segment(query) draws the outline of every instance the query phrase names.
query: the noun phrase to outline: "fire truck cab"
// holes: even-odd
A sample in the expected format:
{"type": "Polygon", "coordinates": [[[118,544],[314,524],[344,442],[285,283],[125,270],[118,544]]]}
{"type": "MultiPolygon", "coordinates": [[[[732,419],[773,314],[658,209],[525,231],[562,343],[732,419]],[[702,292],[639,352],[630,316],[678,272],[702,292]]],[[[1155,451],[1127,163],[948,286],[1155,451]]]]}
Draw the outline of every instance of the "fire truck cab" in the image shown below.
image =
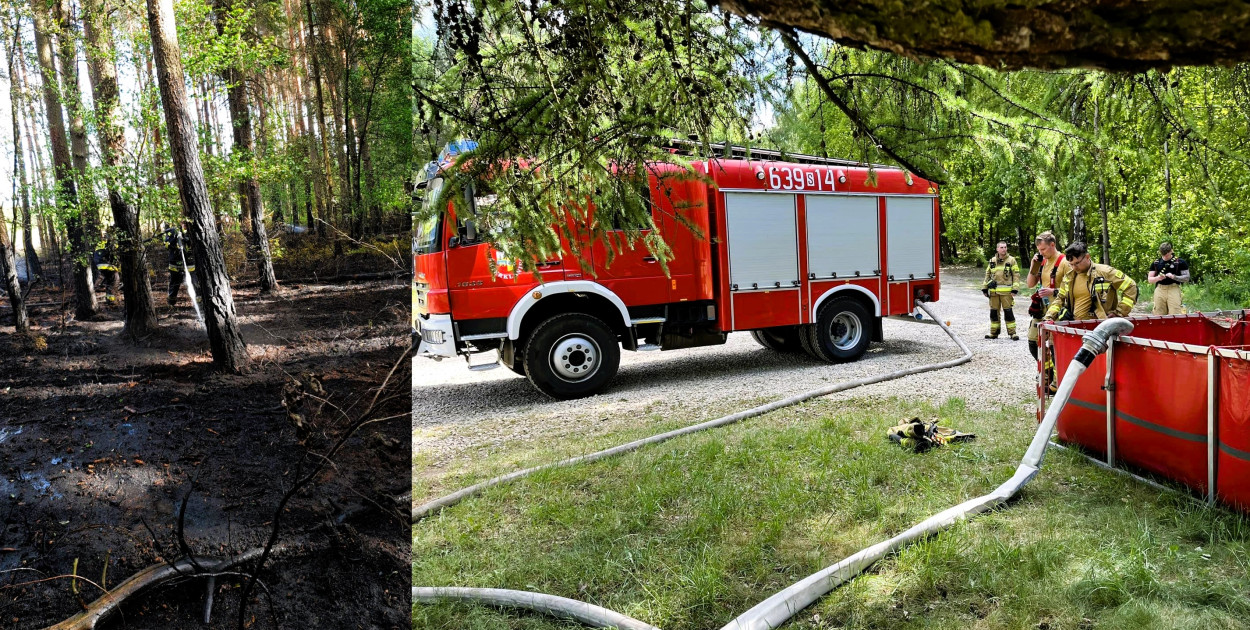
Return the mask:
{"type": "MultiPolygon", "coordinates": [[[[649,169],[648,191],[654,222],[672,253],[667,273],[643,244],[619,247],[609,265],[608,244],[584,242],[580,261],[566,248],[559,257],[537,261],[521,273],[451,208],[432,213],[414,226],[413,328],[419,356],[437,359],[465,356],[471,369],[508,368],[550,396],[563,399],[582,397],[601,391],[617,372],[621,351],[667,350],[724,344],[730,331],[749,331],[760,345],[779,352],[804,352],[821,362],[842,362],[860,359],[872,341],[882,341],[882,317],[913,314],[915,300],[936,301],[939,292],[938,239],[939,211],[936,186],[898,169],[809,156],[785,156],[769,151],[715,147],[733,157],[694,159],[692,167],[709,181],[677,176],[681,169],[666,164],[649,169]],[[487,352],[498,360],[474,365],[469,356],[487,352]]],[[[425,204],[438,200],[444,173],[459,152],[472,149],[472,142],[451,144],[426,170],[425,204]]]]}

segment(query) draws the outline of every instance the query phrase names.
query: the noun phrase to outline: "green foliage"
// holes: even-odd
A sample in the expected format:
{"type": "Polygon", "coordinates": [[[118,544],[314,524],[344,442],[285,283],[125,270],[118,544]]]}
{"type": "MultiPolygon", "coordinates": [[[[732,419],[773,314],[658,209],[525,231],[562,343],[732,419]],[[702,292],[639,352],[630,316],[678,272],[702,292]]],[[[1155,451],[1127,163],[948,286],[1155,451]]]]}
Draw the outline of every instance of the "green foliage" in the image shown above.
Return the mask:
{"type": "Polygon", "coordinates": [[[887,53],[818,44],[821,72],[833,91],[857,113],[863,125],[855,125],[829,103],[810,76],[792,90],[779,111],[777,128],[769,137],[792,150],[858,157],[868,161],[888,159],[874,146],[865,147],[861,137],[869,134],[942,184],[947,259],[969,260],[969,250],[991,251],[997,239],[1009,240],[1018,255],[1030,255],[1033,235],[1052,229],[1064,244],[1079,239],[1087,241],[1096,257],[1102,250],[1100,203],[1107,207],[1111,263],[1143,277],[1160,241],[1171,241],[1192,264],[1195,276],[1237,268],[1238,253],[1250,246],[1243,224],[1250,218],[1245,170],[1250,163],[1242,149],[1250,127],[1244,116],[1232,115],[1250,102],[1249,68],[1184,68],[1131,76],[1089,71],[1001,72],[942,61],[916,61],[887,53]]]}
{"type": "MultiPolygon", "coordinates": [[[[697,0],[589,0],[584,2],[488,0],[439,0],[433,7],[438,30],[435,42],[420,42],[414,47],[419,153],[431,157],[449,140],[468,137],[480,143],[477,151],[461,159],[443,190],[446,199],[460,200],[468,183],[476,180],[498,197],[478,218],[507,255],[527,262],[559,250],[561,235],[577,250],[585,241],[562,222],[553,221],[553,209],[566,208],[589,239],[605,239],[613,225],[626,227],[631,236],[656,228],[638,186],[647,168],[661,169],[670,177],[694,176],[679,159],[660,146],[662,139],[692,136],[705,141],[724,138],[730,131],[745,135],[766,65],[754,30],[697,0]]],[[[646,245],[661,258],[667,251],[654,230],[646,245]]]]}

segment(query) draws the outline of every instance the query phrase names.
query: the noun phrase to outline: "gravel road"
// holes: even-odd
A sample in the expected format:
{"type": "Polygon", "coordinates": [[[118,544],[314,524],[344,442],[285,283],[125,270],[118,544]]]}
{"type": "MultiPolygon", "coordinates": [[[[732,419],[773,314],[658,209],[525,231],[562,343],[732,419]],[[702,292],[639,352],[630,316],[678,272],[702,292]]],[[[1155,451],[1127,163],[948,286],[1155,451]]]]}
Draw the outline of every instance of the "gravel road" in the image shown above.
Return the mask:
{"type": "MultiPolygon", "coordinates": [[[[720,409],[741,403],[735,410],[835,383],[954,358],[960,351],[938,326],[885,319],[883,343],[873,343],[866,357],[855,363],[828,366],[801,354],[781,354],[760,347],[748,333],[732,333],[724,346],[663,352],[623,352],[619,373],[603,394],[575,401],[553,401],[536,390],[525,379],[504,368],[470,373],[462,360],[413,359],[413,400],[414,451],[433,467],[441,467],[468,450],[490,445],[493,451],[517,440],[554,440],[574,434],[600,433],[615,426],[631,425],[645,414],[710,406],[720,409]]],[[[872,397],[917,397],[939,401],[962,396],[970,407],[997,409],[1008,404],[1031,410],[1035,379],[1034,362],[1027,349],[1027,299],[1016,301],[1020,340],[988,340],[988,305],[978,288],[984,270],[973,268],[944,268],[940,301],[933,308],[974,351],[974,359],[964,366],[915,375],[838,394],[833,398],[872,397]]]]}

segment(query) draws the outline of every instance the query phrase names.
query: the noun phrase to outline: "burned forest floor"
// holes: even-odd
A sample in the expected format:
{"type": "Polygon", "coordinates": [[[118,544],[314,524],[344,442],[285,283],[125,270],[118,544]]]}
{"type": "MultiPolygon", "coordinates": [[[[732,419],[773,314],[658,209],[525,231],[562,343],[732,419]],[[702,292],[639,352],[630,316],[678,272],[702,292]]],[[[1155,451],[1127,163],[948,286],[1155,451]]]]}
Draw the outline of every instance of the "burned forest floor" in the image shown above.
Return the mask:
{"type": "Polygon", "coordinates": [[[278,505],[297,478],[309,473],[352,424],[368,418],[315,478],[286,504],[278,520],[277,543],[245,605],[241,599],[245,576],[256,572],[255,561],[234,566],[211,581],[192,569],[130,597],[99,628],[234,628],[242,617],[246,628],[388,628],[409,626],[410,523],[409,360],[403,360],[408,342],[408,288],[403,276],[359,281],[287,281],[277,295],[261,295],[244,281],[234,289],[235,307],[252,362],[241,376],[214,372],[206,336],[184,294],[179,307],[165,306],[165,273],[152,286],[159,313],[159,329],[138,341],[123,337],[121,305],[108,304],[92,321],[73,321],[60,289],[37,284],[29,298],[35,328],[29,336],[15,336],[8,308],[0,309],[0,628],[45,628],[67,619],[145,568],[186,558],[229,558],[264,545],[274,530],[278,505]],[[211,597],[211,622],[203,621],[211,597]]]}

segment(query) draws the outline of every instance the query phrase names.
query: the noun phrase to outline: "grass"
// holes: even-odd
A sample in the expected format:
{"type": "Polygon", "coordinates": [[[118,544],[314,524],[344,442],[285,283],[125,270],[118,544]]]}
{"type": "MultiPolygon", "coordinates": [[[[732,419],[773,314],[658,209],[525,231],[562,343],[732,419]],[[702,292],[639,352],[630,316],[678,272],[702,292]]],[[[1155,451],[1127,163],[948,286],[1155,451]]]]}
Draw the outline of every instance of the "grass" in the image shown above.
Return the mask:
{"type": "MultiPolygon", "coordinates": [[[[1250,286],[1245,281],[1231,278],[1214,278],[1183,286],[1182,302],[1189,313],[1250,308],[1250,286]]],[[[1138,304],[1143,305],[1147,313],[1151,312],[1155,286],[1144,280],[1138,281],[1139,293],[1138,304]]]]}
{"type": "MultiPolygon", "coordinates": [[[[485,493],[414,526],[413,585],[498,587],[540,591],[593,602],[670,630],[717,628],[780,588],[962,500],[985,493],[1010,476],[1036,425],[1032,415],[1017,408],[993,412],[970,411],[959,398],[937,406],[906,401],[813,401],[737,425],[679,439],[606,461],[547,472],[485,493]],[[975,442],[919,455],[903,451],[884,440],[884,428],[911,416],[936,417],[980,436],[975,442]]],[[[892,556],[798,615],[788,628],[1239,628],[1250,615],[1250,518],[1146,487],[1087,464],[1074,453],[1051,451],[1042,472],[1008,509],[986,514],[892,556]]],[[[444,604],[413,606],[414,629],[566,629],[580,626],[521,612],[444,604]]],[[[620,434],[591,437],[584,443],[626,441],[643,431],[636,426],[620,434]]],[[[501,458],[486,458],[480,472],[463,471],[466,479],[493,473],[501,458]]],[[[541,456],[540,446],[523,459],[541,456]]]]}

